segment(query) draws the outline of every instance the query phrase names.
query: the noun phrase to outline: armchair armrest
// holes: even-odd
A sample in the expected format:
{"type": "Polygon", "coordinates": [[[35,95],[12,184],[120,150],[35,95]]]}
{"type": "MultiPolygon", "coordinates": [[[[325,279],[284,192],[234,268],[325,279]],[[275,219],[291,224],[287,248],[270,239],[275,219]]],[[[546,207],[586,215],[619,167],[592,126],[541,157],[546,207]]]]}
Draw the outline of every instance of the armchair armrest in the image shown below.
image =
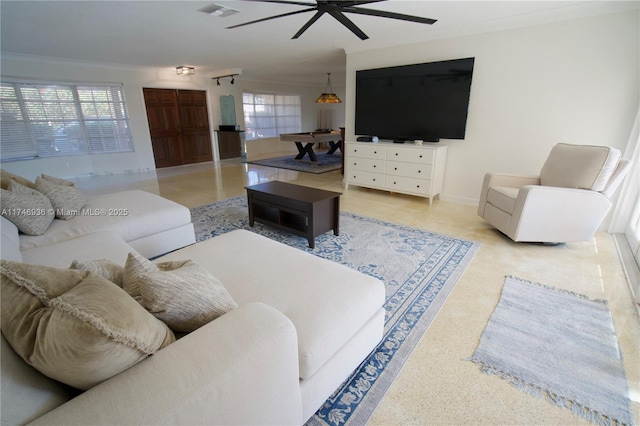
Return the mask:
{"type": "Polygon", "coordinates": [[[517,188],[527,185],[540,185],[540,177],[536,175],[521,175],[502,173],[486,173],[483,187],[485,182],[489,186],[499,186],[517,188]]]}
{"type": "Polygon", "coordinates": [[[526,185],[519,190],[512,215],[509,229],[507,233],[514,241],[563,242],[586,241],[592,238],[613,203],[608,198],[600,192],[588,190],[534,185],[526,185]]]}
{"type": "Polygon", "coordinates": [[[520,188],[526,185],[540,185],[540,180],[539,176],[529,175],[519,175],[503,173],[486,173],[484,179],[481,191],[478,209],[478,215],[484,218],[484,210],[487,200],[488,189],[493,186],[509,187],[514,188],[520,188]]]}
{"type": "Polygon", "coordinates": [[[193,332],[129,369],[89,390],[36,420],[33,424],[176,424],[302,424],[302,407],[299,384],[297,337],[295,328],[288,318],[274,308],[261,303],[251,303],[240,307],[193,332]]]}

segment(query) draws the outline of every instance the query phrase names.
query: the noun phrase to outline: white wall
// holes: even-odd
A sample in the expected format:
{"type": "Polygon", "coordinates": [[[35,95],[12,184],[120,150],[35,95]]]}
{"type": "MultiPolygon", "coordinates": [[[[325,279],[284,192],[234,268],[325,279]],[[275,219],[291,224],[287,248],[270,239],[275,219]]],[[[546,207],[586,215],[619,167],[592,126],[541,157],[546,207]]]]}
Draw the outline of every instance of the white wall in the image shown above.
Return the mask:
{"type": "MultiPolygon", "coordinates": [[[[229,78],[222,79],[220,87],[211,78],[199,75],[191,76],[177,76],[174,69],[145,69],[104,64],[76,63],[44,58],[31,58],[8,55],[2,55],[0,74],[4,78],[26,79],[65,82],[69,81],[82,82],[117,82],[123,84],[129,114],[135,152],[91,155],[82,155],[7,162],[1,164],[2,168],[32,180],[39,174],[44,173],[65,178],[71,178],[95,174],[104,174],[154,170],[155,166],[142,89],[146,87],[200,90],[206,90],[208,97],[210,126],[212,133],[212,142],[217,160],[217,151],[214,132],[218,127],[220,119],[219,96],[233,93],[236,103],[236,116],[241,128],[244,128],[242,108],[242,90],[247,89],[274,92],[300,94],[302,103],[302,131],[315,130],[319,105],[314,100],[323,91],[325,81],[321,79],[316,87],[290,86],[268,82],[247,81],[241,76],[236,77],[235,84],[231,86],[229,78]]],[[[339,104],[334,109],[334,127],[344,125],[344,104],[339,104]]]]}
{"type": "Polygon", "coordinates": [[[553,145],[559,142],[582,144],[608,145],[624,149],[629,137],[640,100],[640,38],[639,29],[640,17],[636,11],[554,24],[416,44],[364,52],[347,52],[346,115],[346,140],[354,138],[355,103],[355,70],[469,57],[475,57],[475,63],[466,135],[466,140],[444,140],[439,143],[448,145],[447,167],[442,198],[476,205],[485,171],[495,171],[537,174],[553,145]]]}

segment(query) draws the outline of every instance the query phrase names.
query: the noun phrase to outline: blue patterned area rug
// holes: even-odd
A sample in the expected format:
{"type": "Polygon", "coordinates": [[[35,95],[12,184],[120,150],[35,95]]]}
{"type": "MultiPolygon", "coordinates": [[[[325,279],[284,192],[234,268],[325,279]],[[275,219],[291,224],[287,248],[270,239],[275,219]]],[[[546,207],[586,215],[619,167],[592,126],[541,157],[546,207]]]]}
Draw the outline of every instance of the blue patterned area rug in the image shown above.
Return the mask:
{"type": "Polygon", "coordinates": [[[471,361],[479,364],[484,372],[501,376],[523,391],[546,399],[560,407],[570,409],[576,414],[594,423],[602,425],[633,425],[634,421],[629,396],[629,389],[611,315],[605,302],[590,300],[585,296],[507,276],[499,303],[491,317],[471,361]]]}
{"type": "Polygon", "coordinates": [[[340,217],[340,235],[335,237],[331,231],[317,237],[314,249],[310,249],[305,238],[292,235],[256,223],[254,228],[249,227],[246,197],[238,197],[195,208],[191,212],[198,242],[239,228],[250,230],[321,257],[341,263],[382,280],[386,287],[386,313],[384,339],[309,421],[308,425],[360,425],[365,424],[443,304],[445,300],[479,248],[477,243],[343,212],[340,217]]]}
{"type": "Polygon", "coordinates": [[[295,160],[295,153],[288,156],[252,161],[248,163],[277,168],[286,169],[310,173],[320,174],[340,169],[342,161],[340,151],[330,155],[321,152],[316,154],[318,162],[311,162],[307,156],[300,160],[295,160]]]}

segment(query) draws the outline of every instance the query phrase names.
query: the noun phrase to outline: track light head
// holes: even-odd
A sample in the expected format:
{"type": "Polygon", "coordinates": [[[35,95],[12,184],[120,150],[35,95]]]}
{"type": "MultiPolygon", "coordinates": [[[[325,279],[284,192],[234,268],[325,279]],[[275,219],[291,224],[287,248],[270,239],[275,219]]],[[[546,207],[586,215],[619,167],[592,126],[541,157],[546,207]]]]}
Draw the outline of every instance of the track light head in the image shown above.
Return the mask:
{"type": "Polygon", "coordinates": [[[216,85],[219,86],[221,85],[220,80],[220,79],[227,78],[231,78],[230,82],[231,84],[235,84],[235,76],[240,75],[236,73],[236,74],[223,75],[211,77],[212,79],[216,80],[216,85]]]}

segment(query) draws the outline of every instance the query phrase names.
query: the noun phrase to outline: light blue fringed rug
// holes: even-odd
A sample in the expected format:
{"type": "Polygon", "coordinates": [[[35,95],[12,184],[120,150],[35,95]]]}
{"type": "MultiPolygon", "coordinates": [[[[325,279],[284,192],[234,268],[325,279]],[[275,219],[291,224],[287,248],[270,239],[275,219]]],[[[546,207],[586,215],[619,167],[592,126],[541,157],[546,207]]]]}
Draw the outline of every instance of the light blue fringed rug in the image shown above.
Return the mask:
{"type": "Polygon", "coordinates": [[[590,300],[585,296],[507,276],[499,303],[492,315],[471,361],[480,364],[484,372],[501,376],[523,391],[538,396],[543,396],[560,407],[571,409],[576,414],[594,423],[603,425],[634,424],[627,381],[610,313],[604,301],[590,300]]]}
{"type": "Polygon", "coordinates": [[[317,162],[313,162],[306,157],[300,160],[295,159],[295,153],[288,156],[249,161],[250,164],[255,164],[265,166],[298,171],[317,174],[324,173],[340,169],[342,160],[340,152],[329,155],[330,154],[319,152],[321,153],[316,153],[317,162]]]}
{"type": "Polygon", "coordinates": [[[315,240],[316,249],[310,249],[305,238],[281,232],[258,223],[253,228],[249,228],[246,197],[238,197],[195,208],[191,212],[198,242],[238,228],[247,229],[321,257],[341,263],[382,280],[386,288],[386,314],[383,340],[379,345],[309,421],[310,425],[364,425],[428,327],[449,294],[479,248],[477,243],[343,212],[340,217],[340,235],[335,237],[331,231],[319,236],[315,240]]]}

